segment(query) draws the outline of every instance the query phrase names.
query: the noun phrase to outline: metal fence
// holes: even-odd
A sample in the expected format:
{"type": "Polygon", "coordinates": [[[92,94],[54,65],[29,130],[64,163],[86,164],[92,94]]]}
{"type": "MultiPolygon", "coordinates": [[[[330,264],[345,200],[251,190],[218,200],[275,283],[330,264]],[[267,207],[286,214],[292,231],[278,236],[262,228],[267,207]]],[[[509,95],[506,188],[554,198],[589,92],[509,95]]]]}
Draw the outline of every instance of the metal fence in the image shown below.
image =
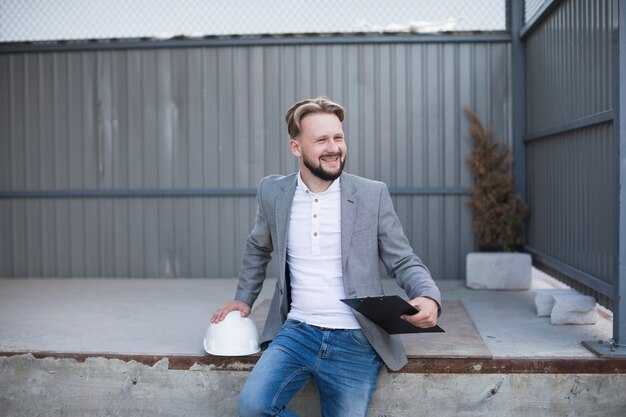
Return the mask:
{"type": "Polygon", "coordinates": [[[91,50],[47,50],[43,52],[12,52],[0,54],[0,139],[0,253],[0,276],[228,277],[237,275],[245,239],[252,223],[255,208],[254,193],[260,177],[272,173],[290,173],[297,165],[288,148],[283,112],[297,99],[325,94],[347,106],[348,172],[387,182],[390,186],[396,209],[416,253],[423,258],[437,279],[464,279],[464,255],[474,247],[470,212],[464,201],[471,178],[464,160],[472,147],[464,105],[472,105],[497,136],[510,141],[510,45],[508,37],[467,37],[422,40],[419,36],[403,43],[385,38],[374,44],[370,38],[348,43],[343,39],[327,39],[322,44],[250,44],[149,49],[145,47],[91,50]]]}
{"type": "Polygon", "coordinates": [[[524,0],[524,23],[528,23],[541,14],[543,9],[550,4],[554,0],[524,0]]]}
{"type": "Polygon", "coordinates": [[[390,1],[368,0],[275,0],[269,1],[247,0],[188,0],[182,1],[160,0],[118,0],[96,1],[72,0],[2,0],[0,4],[0,42],[67,41],[104,39],[155,38],[222,36],[241,36],[303,34],[388,33],[419,31],[506,31],[505,0],[482,0],[478,3],[464,0],[398,0],[390,1]]]}
{"type": "Polygon", "coordinates": [[[617,30],[617,2],[612,0],[593,1],[585,0],[550,1],[541,16],[535,16],[536,24],[528,26],[523,34],[526,56],[526,126],[527,190],[531,216],[528,228],[528,247],[537,265],[558,276],[581,291],[593,295],[603,305],[613,309],[618,280],[619,216],[619,144],[616,128],[615,34],[617,30]]]}

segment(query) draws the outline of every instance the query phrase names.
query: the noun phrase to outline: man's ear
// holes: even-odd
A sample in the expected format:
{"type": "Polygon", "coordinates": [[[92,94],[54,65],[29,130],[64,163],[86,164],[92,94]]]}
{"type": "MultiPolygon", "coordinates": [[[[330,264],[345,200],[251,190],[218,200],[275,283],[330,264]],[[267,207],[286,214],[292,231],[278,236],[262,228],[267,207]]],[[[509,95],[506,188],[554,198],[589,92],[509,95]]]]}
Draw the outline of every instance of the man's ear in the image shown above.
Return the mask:
{"type": "Polygon", "coordinates": [[[293,155],[299,158],[301,155],[300,145],[298,141],[294,138],[291,138],[290,141],[290,149],[293,155]]]}

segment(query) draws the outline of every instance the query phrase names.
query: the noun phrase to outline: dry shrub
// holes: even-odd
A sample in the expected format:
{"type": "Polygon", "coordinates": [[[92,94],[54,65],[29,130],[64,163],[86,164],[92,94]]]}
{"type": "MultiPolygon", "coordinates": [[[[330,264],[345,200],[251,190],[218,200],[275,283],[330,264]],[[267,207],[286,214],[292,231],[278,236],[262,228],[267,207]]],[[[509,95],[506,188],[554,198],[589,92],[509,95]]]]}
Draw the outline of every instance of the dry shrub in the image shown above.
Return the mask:
{"type": "Polygon", "coordinates": [[[474,143],[474,148],[467,161],[475,181],[470,188],[471,197],[465,202],[473,209],[474,217],[474,231],[480,247],[511,251],[523,244],[522,233],[528,210],[520,195],[515,193],[514,179],[512,169],[513,160],[509,147],[492,137],[492,130],[484,128],[475,111],[467,106],[466,110],[472,121],[469,130],[474,143]]]}

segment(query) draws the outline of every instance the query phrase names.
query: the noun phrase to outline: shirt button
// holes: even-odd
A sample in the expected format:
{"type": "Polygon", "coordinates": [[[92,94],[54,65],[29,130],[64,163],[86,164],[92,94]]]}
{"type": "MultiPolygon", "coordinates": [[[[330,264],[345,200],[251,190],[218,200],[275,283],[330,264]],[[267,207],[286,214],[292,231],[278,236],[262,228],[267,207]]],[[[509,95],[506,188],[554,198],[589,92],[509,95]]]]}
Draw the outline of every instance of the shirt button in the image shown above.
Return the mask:
{"type": "Polygon", "coordinates": [[[305,190],[308,195],[309,191],[310,190],[305,190]]]}
{"type": "Polygon", "coordinates": [[[316,213],[315,215],[314,213],[313,218],[317,218],[318,217],[316,213]]]}
{"type": "Polygon", "coordinates": [[[314,231],[313,236],[317,236],[318,234],[319,233],[315,232],[314,231]]]}
{"type": "Polygon", "coordinates": [[[314,201],[317,203],[318,201],[317,197],[314,201]]]}

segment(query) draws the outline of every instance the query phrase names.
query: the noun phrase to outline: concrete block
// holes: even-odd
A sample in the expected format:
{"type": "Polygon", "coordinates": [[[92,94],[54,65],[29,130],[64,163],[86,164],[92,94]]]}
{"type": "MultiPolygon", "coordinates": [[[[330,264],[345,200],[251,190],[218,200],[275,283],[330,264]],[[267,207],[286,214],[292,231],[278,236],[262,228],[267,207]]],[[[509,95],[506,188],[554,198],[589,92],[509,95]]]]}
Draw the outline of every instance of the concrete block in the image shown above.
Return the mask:
{"type": "Polygon", "coordinates": [[[481,252],[477,253],[468,253],[466,260],[466,280],[468,288],[477,289],[526,290],[530,288],[531,280],[531,256],[526,253],[486,252],[481,252]]]}
{"type": "Polygon", "coordinates": [[[555,302],[551,315],[551,324],[555,325],[570,324],[595,324],[597,320],[597,311],[596,302],[593,297],[579,294],[559,294],[553,296],[555,302]]]}
{"type": "Polygon", "coordinates": [[[569,288],[560,289],[536,289],[534,292],[535,297],[534,298],[535,305],[538,317],[548,317],[551,315],[553,307],[555,302],[553,296],[556,295],[569,294],[573,295],[578,294],[576,290],[569,288]]]}

